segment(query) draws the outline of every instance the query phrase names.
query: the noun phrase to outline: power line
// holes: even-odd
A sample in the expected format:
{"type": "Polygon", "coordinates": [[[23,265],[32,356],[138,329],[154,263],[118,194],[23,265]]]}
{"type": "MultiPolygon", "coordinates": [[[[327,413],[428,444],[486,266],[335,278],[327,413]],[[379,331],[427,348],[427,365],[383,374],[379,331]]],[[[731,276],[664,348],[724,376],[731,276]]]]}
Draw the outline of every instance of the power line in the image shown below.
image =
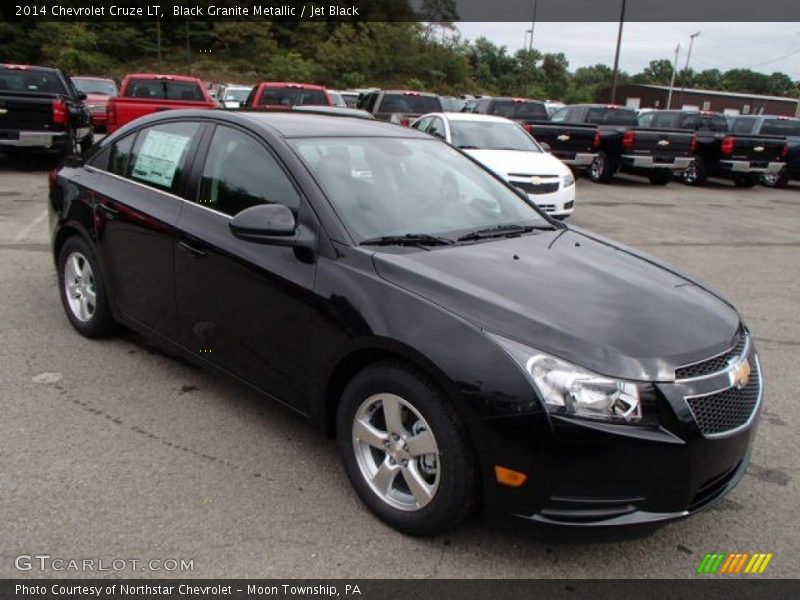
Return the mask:
{"type": "Polygon", "coordinates": [[[773,63],[795,55],[800,54],[800,49],[797,50],[770,60],[765,61],[747,66],[741,68],[749,69],[773,63]]]}

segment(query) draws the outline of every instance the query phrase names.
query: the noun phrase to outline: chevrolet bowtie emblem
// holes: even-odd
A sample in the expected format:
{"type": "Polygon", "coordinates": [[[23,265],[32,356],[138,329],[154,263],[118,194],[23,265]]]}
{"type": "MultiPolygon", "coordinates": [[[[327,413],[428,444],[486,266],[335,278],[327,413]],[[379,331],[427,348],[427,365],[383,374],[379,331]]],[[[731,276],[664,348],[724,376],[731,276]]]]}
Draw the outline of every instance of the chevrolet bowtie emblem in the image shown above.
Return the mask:
{"type": "Polygon", "coordinates": [[[542,183],[542,181],[541,177],[537,176],[532,176],[530,182],[534,185],[538,185],[542,183]]]}
{"type": "Polygon", "coordinates": [[[659,146],[666,146],[670,144],[671,143],[667,140],[660,140],[658,143],[659,146]]]}
{"type": "Polygon", "coordinates": [[[755,148],[754,146],[754,151],[757,152],[763,152],[765,148],[764,146],[756,146],[755,148]]]}
{"type": "Polygon", "coordinates": [[[751,372],[751,368],[747,360],[744,360],[737,365],[736,365],[730,374],[731,384],[738,389],[743,389],[748,383],[751,372]]]}
{"type": "Polygon", "coordinates": [[[570,136],[565,134],[561,134],[556,138],[560,141],[568,141],[570,138],[570,136]]]}

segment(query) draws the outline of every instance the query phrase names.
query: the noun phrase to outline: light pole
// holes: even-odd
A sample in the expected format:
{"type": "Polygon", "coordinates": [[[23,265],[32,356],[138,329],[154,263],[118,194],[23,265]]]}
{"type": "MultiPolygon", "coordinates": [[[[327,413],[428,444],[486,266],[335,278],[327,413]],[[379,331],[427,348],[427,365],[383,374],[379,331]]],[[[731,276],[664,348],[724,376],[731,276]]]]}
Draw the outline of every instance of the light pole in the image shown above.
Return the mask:
{"type": "Polygon", "coordinates": [[[618,73],[619,59],[625,12],[626,4],[626,0],[622,0],[619,25],[617,40],[613,70],[610,103],[615,104],[618,73]]]}
{"type": "Polygon", "coordinates": [[[532,29],[528,30],[530,34],[530,38],[528,47],[529,53],[532,49],[533,37],[535,29],[535,24],[537,8],[537,0],[533,0],[532,11],[532,15],[531,28],[532,29]]]}
{"type": "Polygon", "coordinates": [[[675,58],[674,58],[670,84],[666,108],[668,111],[671,107],[671,104],[676,74],[678,60],[680,48],[680,43],[678,43],[675,50],[675,58]]]}
{"type": "Polygon", "coordinates": [[[701,33],[701,31],[697,31],[696,33],[690,35],[690,42],[685,65],[681,80],[681,94],[680,98],[681,106],[683,105],[684,94],[686,77],[688,72],[689,65],[694,41],[701,33]]]}

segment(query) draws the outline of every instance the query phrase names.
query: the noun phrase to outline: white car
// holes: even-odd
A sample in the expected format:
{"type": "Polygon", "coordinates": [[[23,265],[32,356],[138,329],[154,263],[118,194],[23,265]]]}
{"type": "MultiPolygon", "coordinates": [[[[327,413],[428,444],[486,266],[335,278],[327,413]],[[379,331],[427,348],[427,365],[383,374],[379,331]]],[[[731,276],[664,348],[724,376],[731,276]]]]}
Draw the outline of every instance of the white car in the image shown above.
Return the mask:
{"type": "Polygon", "coordinates": [[[553,217],[564,219],[573,213],[575,206],[575,179],[571,170],[539,145],[518,123],[501,117],[469,113],[430,113],[420,117],[410,126],[440,138],[465,152],[527,194],[529,199],[553,217]]]}
{"type": "Polygon", "coordinates": [[[222,101],[225,108],[232,109],[237,109],[243,104],[244,104],[253,86],[228,85],[224,89],[222,97],[222,101]]]}

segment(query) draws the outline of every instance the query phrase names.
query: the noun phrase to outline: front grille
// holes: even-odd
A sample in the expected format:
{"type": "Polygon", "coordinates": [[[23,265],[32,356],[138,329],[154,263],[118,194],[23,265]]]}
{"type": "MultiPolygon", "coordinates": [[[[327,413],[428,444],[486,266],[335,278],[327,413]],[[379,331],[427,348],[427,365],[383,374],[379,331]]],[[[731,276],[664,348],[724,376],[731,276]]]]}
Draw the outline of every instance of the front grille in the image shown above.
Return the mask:
{"type": "Polygon", "coordinates": [[[761,384],[759,367],[757,361],[752,365],[752,371],[747,385],[741,389],[733,387],[713,394],[686,398],[687,402],[699,428],[704,435],[716,435],[728,432],[744,425],[749,421],[757,407],[761,388],[761,384]]]}
{"type": "Polygon", "coordinates": [[[511,184],[523,190],[529,194],[543,194],[556,192],[559,187],[559,182],[557,181],[550,183],[545,183],[535,184],[528,182],[522,182],[512,181],[511,184]]]}
{"type": "Polygon", "coordinates": [[[677,368],[675,372],[675,380],[681,380],[695,378],[713,374],[722,371],[727,368],[730,360],[741,357],[744,353],[747,342],[747,334],[740,336],[739,340],[735,346],[729,350],[721,354],[699,362],[677,368]]]}

